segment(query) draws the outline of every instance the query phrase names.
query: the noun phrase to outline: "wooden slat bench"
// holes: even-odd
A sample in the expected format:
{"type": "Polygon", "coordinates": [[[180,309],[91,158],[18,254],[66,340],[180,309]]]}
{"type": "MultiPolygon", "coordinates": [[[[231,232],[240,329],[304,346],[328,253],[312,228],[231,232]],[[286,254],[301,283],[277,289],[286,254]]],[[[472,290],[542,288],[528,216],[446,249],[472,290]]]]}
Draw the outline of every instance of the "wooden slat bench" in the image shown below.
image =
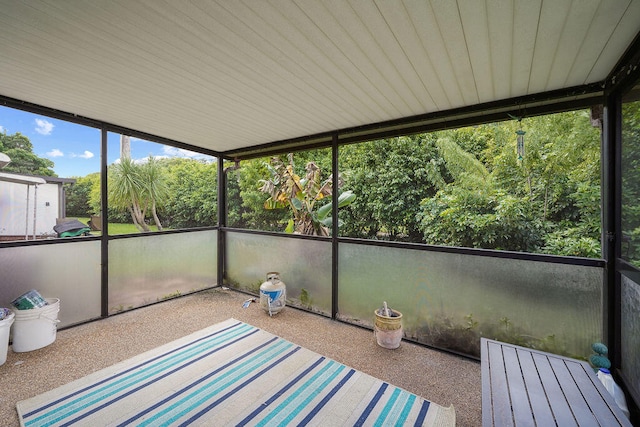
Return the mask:
{"type": "Polygon", "coordinates": [[[497,341],[481,338],[482,410],[483,426],[632,426],[587,362],[581,361],[497,341]]]}

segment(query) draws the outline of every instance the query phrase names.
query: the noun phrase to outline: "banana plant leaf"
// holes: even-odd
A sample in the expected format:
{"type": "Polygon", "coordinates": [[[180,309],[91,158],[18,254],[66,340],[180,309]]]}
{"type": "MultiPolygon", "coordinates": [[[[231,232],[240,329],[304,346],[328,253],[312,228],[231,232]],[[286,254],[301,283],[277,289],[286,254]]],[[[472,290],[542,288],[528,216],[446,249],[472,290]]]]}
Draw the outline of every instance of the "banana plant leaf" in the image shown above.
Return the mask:
{"type": "MultiPolygon", "coordinates": [[[[338,203],[338,208],[341,208],[350,204],[356,199],[356,195],[351,192],[353,191],[346,191],[339,196],[338,203]]],[[[330,202],[318,209],[317,213],[317,217],[319,221],[323,221],[330,215],[332,208],[332,202],[330,202]]]]}
{"type": "Polygon", "coordinates": [[[285,205],[287,204],[280,201],[275,200],[271,197],[266,200],[264,204],[264,208],[269,210],[274,209],[279,209],[284,208],[288,205],[285,205]]]}
{"type": "Polygon", "coordinates": [[[295,225],[293,218],[288,221],[288,224],[285,230],[285,234],[286,233],[292,234],[294,232],[295,228],[294,229],[295,225]]]}

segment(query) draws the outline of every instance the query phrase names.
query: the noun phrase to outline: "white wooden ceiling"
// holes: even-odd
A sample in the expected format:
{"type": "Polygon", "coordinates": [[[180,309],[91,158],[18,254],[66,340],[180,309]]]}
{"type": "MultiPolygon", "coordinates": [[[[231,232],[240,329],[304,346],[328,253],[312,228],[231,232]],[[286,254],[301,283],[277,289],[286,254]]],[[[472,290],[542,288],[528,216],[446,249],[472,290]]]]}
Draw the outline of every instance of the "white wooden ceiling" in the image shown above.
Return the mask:
{"type": "Polygon", "coordinates": [[[597,82],[604,80],[640,30],[640,0],[143,0],[0,0],[0,95],[13,98],[221,152],[269,142],[597,82]]]}

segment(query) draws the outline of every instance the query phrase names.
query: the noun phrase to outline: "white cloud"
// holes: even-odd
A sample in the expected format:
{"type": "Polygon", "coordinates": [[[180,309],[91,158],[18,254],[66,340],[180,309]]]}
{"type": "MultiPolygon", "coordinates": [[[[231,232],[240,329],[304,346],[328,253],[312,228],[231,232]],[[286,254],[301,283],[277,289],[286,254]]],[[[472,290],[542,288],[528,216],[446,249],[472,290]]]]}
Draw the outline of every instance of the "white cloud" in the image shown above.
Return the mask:
{"type": "Polygon", "coordinates": [[[86,159],[90,159],[94,157],[94,155],[92,152],[88,151],[84,151],[84,153],[82,154],[72,154],[71,157],[77,157],[86,159]]]}
{"type": "Polygon", "coordinates": [[[63,157],[64,155],[64,153],[60,150],[56,148],[57,149],[53,149],[45,154],[48,156],[49,157],[63,157]]]}
{"type": "Polygon", "coordinates": [[[2,126],[0,124],[0,133],[2,133],[6,132],[6,129],[2,126]]]}
{"type": "Polygon", "coordinates": [[[54,124],[43,119],[35,119],[36,126],[35,131],[43,135],[49,135],[53,132],[54,124]]]}
{"type": "Polygon", "coordinates": [[[69,157],[76,158],[90,159],[93,158],[95,156],[94,153],[85,150],[82,154],[71,153],[69,157]]]}
{"type": "Polygon", "coordinates": [[[179,157],[197,159],[206,159],[210,158],[210,156],[184,149],[164,145],[162,149],[163,153],[168,157],[179,157]]]}
{"type": "MultiPolygon", "coordinates": [[[[146,164],[149,160],[149,156],[156,160],[176,158],[187,158],[195,160],[202,160],[208,162],[215,162],[217,158],[207,155],[187,150],[164,145],[161,150],[163,154],[159,155],[149,154],[148,156],[140,158],[132,158],[134,164],[146,164]]],[[[112,163],[115,164],[120,163],[121,159],[119,158],[112,163]]],[[[133,136],[130,141],[134,141],[133,136]]],[[[143,139],[138,141],[144,141],[143,139]]]]}

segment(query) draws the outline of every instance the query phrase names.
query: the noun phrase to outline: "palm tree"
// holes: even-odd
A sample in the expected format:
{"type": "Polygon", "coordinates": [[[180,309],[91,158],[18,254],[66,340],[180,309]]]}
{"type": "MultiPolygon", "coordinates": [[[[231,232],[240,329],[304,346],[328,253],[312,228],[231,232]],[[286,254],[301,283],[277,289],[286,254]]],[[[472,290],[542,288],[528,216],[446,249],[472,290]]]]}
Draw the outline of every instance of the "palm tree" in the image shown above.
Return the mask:
{"type": "Polygon", "coordinates": [[[108,186],[109,190],[109,203],[119,208],[126,209],[130,212],[134,225],[142,232],[151,231],[145,221],[149,208],[159,231],[163,228],[157,213],[157,208],[166,197],[168,192],[168,188],[165,181],[158,161],[150,156],[146,163],[139,164],[126,157],[121,158],[119,162],[112,165],[110,169],[108,186]]]}
{"type": "Polygon", "coordinates": [[[160,220],[157,214],[157,209],[167,197],[169,192],[167,182],[164,177],[159,161],[150,156],[145,164],[142,165],[142,171],[143,181],[146,182],[145,192],[144,193],[150,206],[151,212],[158,230],[162,231],[163,228],[160,220]]]}

